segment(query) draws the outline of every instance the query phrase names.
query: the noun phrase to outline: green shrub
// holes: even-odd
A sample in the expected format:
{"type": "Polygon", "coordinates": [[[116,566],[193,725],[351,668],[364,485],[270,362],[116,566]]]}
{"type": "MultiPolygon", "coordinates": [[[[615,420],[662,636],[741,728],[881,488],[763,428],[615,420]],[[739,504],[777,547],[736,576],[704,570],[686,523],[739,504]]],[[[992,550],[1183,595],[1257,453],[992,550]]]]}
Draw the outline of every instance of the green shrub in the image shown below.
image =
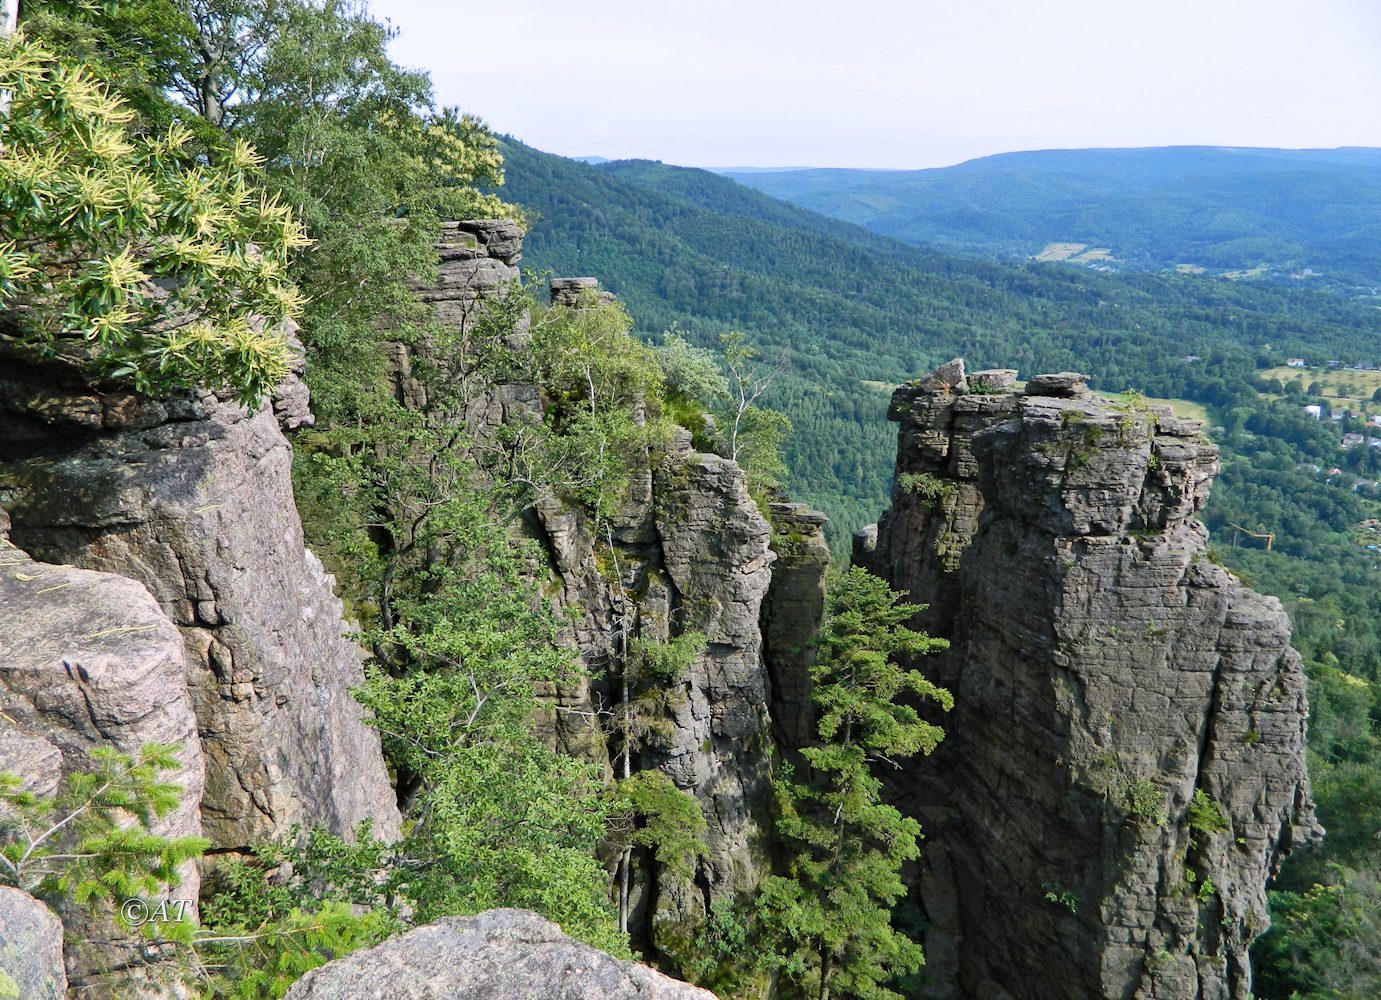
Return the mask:
{"type": "Polygon", "coordinates": [[[1128,786],[1125,795],[1127,812],[1139,822],[1150,825],[1160,825],[1166,822],[1166,804],[1165,793],[1150,780],[1140,780],[1128,786]]]}
{"type": "Polygon", "coordinates": [[[1196,788],[1188,808],[1189,829],[1198,834],[1210,834],[1229,829],[1230,825],[1220,806],[1201,788],[1196,788]]]}

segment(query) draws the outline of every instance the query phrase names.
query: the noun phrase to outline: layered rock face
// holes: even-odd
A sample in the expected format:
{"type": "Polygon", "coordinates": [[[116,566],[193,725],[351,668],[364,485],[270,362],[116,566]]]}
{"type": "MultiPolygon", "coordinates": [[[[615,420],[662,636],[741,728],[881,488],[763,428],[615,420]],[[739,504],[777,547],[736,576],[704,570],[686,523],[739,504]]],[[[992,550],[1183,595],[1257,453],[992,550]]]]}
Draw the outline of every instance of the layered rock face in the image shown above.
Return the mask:
{"type": "MultiPolygon", "coordinates": [[[[398,831],[398,817],[376,733],[367,726],[348,689],[362,679],[360,653],[350,641],[331,579],[304,545],[289,478],[291,452],[279,426],[308,422],[304,386],[294,377],[279,394],[274,408],[253,413],[206,390],[157,401],[82,378],[80,365],[59,358],[41,359],[12,344],[0,345],[0,503],[13,516],[12,540],[38,559],[123,576],[175,625],[182,645],[181,689],[190,690],[198,740],[205,763],[205,788],[200,800],[202,828],[217,848],[238,849],[258,839],[285,833],[293,823],[323,824],[340,833],[369,818],[385,837],[398,831]]],[[[31,623],[7,635],[25,643],[36,641],[31,623]]],[[[170,677],[156,695],[168,699],[179,686],[170,677]]]]}
{"type": "Polygon", "coordinates": [[[816,738],[810,671],[816,661],[813,643],[824,615],[825,577],[831,556],[824,535],[826,516],[801,504],[778,502],[770,506],[774,551],[779,558],[773,567],[771,584],[762,609],[764,658],[771,680],[770,710],[776,744],[788,753],[807,745],[816,738]]]}
{"type": "Polygon", "coordinates": [[[659,928],[703,916],[714,900],[751,890],[768,869],[770,717],[770,677],[763,656],[760,616],[773,576],[769,525],[747,492],[744,473],[733,461],[692,450],[688,433],[681,432],[666,454],[651,460],[634,496],[605,536],[598,537],[584,512],[555,502],[538,505],[535,532],[550,554],[550,590],[558,607],[574,617],[567,639],[594,678],[552,693],[554,742],[566,751],[602,759],[604,738],[592,716],[599,707],[616,704],[620,694],[607,672],[618,673],[621,654],[631,636],[663,642],[690,629],[704,634],[707,643],[685,672],[657,693],[651,729],[633,766],[660,769],[699,800],[708,824],[707,854],[693,886],[645,870],[635,898],[634,924],[645,929],[652,947],[664,946],[659,928]]]}
{"type": "MultiPolygon", "coordinates": [[[[182,638],[143,585],[123,577],[36,562],[5,539],[5,515],[0,511],[0,726],[0,771],[20,776],[24,789],[42,797],[54,794],[64,773],[89,768],[88,755],[97,748],[110,747],[133,757],[148,743],[177,744],[180,767],[162,776],[184,790],[177,807],[151,823],[151,831],[171,838],[201,834],[199,809],[204,780],[204,762],[189,690],[182,638]]],[[[110,913],[72,905],[61,912],[68,929],[67,975],[74,987],[87,986],[97,974],[107,975],[144,966],[141,944],[114,930],[110,913]]],[[[181,885],[169,891],[168,897],[196,900],[199,881],[196,867],[187,865],[181,885]]]]}
{"type": "Polygon", "coordinates": [[[926,939],[933,997],[1246,999],[1252,987],[1247,947],[1266,927],[1265,884],[1289,849],[1317,835],[1304,762],[1306,704],[1300,660],[1289,646],[1289,623],[1277,601],[1252,592],[1206,556],[1206,530],[1194,517],[1207,496],[1218,456],[1196,422],[1176,418],[1165,408],[1113,404],[1084,388],[1085,377],[1066,373],[1033,379],[1021,394],[1010,390],[1014,371],[966,373],[956,361],[896,391],[889,416],[900,423],[894,504],[876,528],[857,537],[855,558],[930,608],[917,616],[928,632],[950,638],[951,649],[923,666],[956,696],[944,744],[932,758],[911,762],[894,785],[899,800],[921,817],[927,833],[920,894],[932,928],[926,939]]]}
{"type": "Polygon", "coordinates": [[[631,962],[619,960],[564,935],[555,924],[525,910],[500,909],[465,918],[444,918],[369,949],[360,951],[311,971],[288,991],[286,1000],[361,1000],[384,996],[398,1000],[447,1000],[500,997],[546,1000],[711,1000],[714,995],[631,962]]]}
{"type": "MultiPolygon", "coordinates": [[[[608,730],[621,695],[618,682],[624,652],[631,637],[665,641],[691,629],[705,634],[706,646],[683,675],[657,694],[654,719],[632,767],[660,769],[699,800],[708,824],[708,853],[692,885],[676,883],[642,857],[632,902],[634,938],[653,950],[672,948],[677,926],[702,916],[715,900],[751,890],[769,869],[771,715],[775,692],[782,692],[796,728],[809,693],[807,645],[818,622],[827,552],[820,529],[824,517],[794,505],[779,505],[796,547],[782,565],[771,548],[772,528],[748,493],[744,473],[733,461],[693,450],[689,434],[681,430],[667,448],[633,471],[631,492],[609,523],[596,526],[580,507],[547,497],[530,510],[524,529],[547,552],[544,589],[571,623],[563,637],[587,669],[587,676],[544,692],[550,709],[543,725],[553,746],[619,771],[622,761],[610,762],[608,730]],[[764,652],[764,630],[773,635],[771,656],[764,652]]],[[[461,222],[443,236],[442,254],[459,253],[434,284],[418,286],[455,343],[463,345],[485,299],[502,294],[504,270],[517,261],[517,240],[484,238],[486,223],[461,222]],[[458,234],[474,236],[460,252],[458,234]]],[[[466,406],[466,421],[481,443],[501,423],[542,420],[542,403],[535,385],[509,384],[488,387],[466,406]]],[[[592,277],[552,280],[552,304],[566,309],[610,297],[592,277]]],[[[423,401],[404,375],[399,382],[404,402],[423,401]]]]}

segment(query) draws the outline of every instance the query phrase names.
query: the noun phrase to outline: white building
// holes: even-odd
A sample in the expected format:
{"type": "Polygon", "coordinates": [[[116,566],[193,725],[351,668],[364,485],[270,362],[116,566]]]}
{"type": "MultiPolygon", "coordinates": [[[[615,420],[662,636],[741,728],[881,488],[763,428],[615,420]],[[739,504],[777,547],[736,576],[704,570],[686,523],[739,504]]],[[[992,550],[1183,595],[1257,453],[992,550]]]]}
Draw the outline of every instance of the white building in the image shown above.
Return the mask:
{"type": "Polygon", "coordinates": [[[1319,404],[1312,404],[1304,407],[1304,412],[1318,421],[1322,419],[1323,406],[1319,404]]]}
{"type": "Polygon", "coordinates": [[[1305,359],[1292,357],[1293,358],[1287,358],[1286,363],[1287,367],[1302,368],[1306,367],[1305,359]]]}

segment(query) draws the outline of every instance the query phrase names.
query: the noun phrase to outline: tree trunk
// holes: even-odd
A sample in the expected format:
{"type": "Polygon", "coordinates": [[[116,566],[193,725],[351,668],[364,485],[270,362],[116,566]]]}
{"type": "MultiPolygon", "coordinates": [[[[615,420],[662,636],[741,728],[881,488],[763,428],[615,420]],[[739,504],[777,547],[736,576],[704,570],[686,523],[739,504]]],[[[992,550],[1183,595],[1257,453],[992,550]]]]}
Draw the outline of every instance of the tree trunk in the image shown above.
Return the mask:
{"type": "MultiPolygon", "coordinates": [[[[619,929],[621,934],[627,934],[629,921],[632,844],[624,848],[621,864],[619,908],[619,929]]],[[[625,663],[621,678],[621,693],[622,705],[625,716],[622,753],[622,779],[627,780],[631,773],[631,721],[627,716],[630,691],[627,674],[627,664],[625,663]]]]}
{"type": "MultiPolygon", "coordinates": [[[[7,38],[16,32],[18,19],[19,0],[0,0],[0,38],[7,38]]],[[[0,88],[0,117],[7,117],[12,97],[11,92],[0,88]]],[[[4,148],[3,142],[0,142],[0,151],[4,148]]]]}

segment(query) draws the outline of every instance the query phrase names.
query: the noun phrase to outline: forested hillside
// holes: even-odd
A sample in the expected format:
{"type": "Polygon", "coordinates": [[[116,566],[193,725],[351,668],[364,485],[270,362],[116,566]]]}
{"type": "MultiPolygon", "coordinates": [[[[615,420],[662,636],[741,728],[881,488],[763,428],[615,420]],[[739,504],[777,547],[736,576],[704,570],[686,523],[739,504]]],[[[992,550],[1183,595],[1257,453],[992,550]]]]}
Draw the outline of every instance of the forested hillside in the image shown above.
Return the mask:
{"type": "Polygon", "coordinates": [[[773,399],[797,427],[788,444],[789,481],[796,493],[832,514],[834,543],[874,517],[890,488],[892,433],[882,418],[890,387],[958,354],[975,367],[1012,366],[1028,373],[1072,369],[1089,372],[1105,390],[1136,386],[1158,397],[1193,395],[1202,367],[1183,358],[1233,353],[1246,373],[1256,351],[1329,350],[1344,358],[1371,359],[1374,310],[1293,289],[1266,289],[1180,275],[1100,275],[1027,264],[1005,264],[950,257],[910,247],[782,204],[711,173],[639,161],[590,166],[506,140],[507,196],[536,215],[526,246],[524,264],[560,274],[598,274],[628,305],[644,334],[653,335],[675,324],[700,344],[731,328],[744,331],[768,356],[783,355],[789,368],[773,399]]]}
{"type": "Polygon", "coordinates": [[[1278,924],[1258,949],[1259,997],[1365,997],[1381,987],[1377,830],[1381,814],[1381,557],[1358,542],[1358,524],[1378,514],[1378,448],[1342,448],[1342,423],[1314,420],[1302,411],[1309,397],[1271,398],[1256,373],[1292,352],[1375,364],[1376,309],[1329,294],[1182,275],[1104,275],[1034,264],[1007,264],[945,257],[765,199],[712,174],[637,160],[587,166],[505,141],[509,196],[536,213],[525,262],[561,273],[599,274],[626,301],[646,336],[674,324],[703,344],[728,327],[743,330],[768,353],[782,352],[791,367],[770,400],[789,415],[795,428],[788,442],[789,479],[796,493],[832,513],[835,553],[846,552],[847,534],[886,506],[895,436],[883,418],[890,387],[958,353],[975,366],[1016,366],[1024,375],[1067,368],[1090,373],[1104,391],[1134,387],[1150,395],[1194,400],[1208,408],[1223,465],[1206,514],[1221,559],[1253,585],[1284,600],[1312,681],[1312,765],[1321,820],[1331,833],[1323,847],[1288,863],[1273,902],[1278,924]],[[1231,525],[1275,535],[1271,551],[1231,525]]]}
{"type": "Polygon", "coordinates": [[[1350,293],[1376,295],[1381,286],[1381,155],[1377,149],[1295,150],[1200,147],[1138,149],[1043,150],[984,157],[950,167],[917,171],[815,170],[730,173],[740,183],[807,208],[910,243],[983,256],[1035,257],[1054,244],[1070,244],[1047,253],[1100,267],[1162,270],[1180,266],[1300,283],[1350,293]],[[1080,258],[1078,254],[1099,248],[1108,252],[1080,258]]]}

